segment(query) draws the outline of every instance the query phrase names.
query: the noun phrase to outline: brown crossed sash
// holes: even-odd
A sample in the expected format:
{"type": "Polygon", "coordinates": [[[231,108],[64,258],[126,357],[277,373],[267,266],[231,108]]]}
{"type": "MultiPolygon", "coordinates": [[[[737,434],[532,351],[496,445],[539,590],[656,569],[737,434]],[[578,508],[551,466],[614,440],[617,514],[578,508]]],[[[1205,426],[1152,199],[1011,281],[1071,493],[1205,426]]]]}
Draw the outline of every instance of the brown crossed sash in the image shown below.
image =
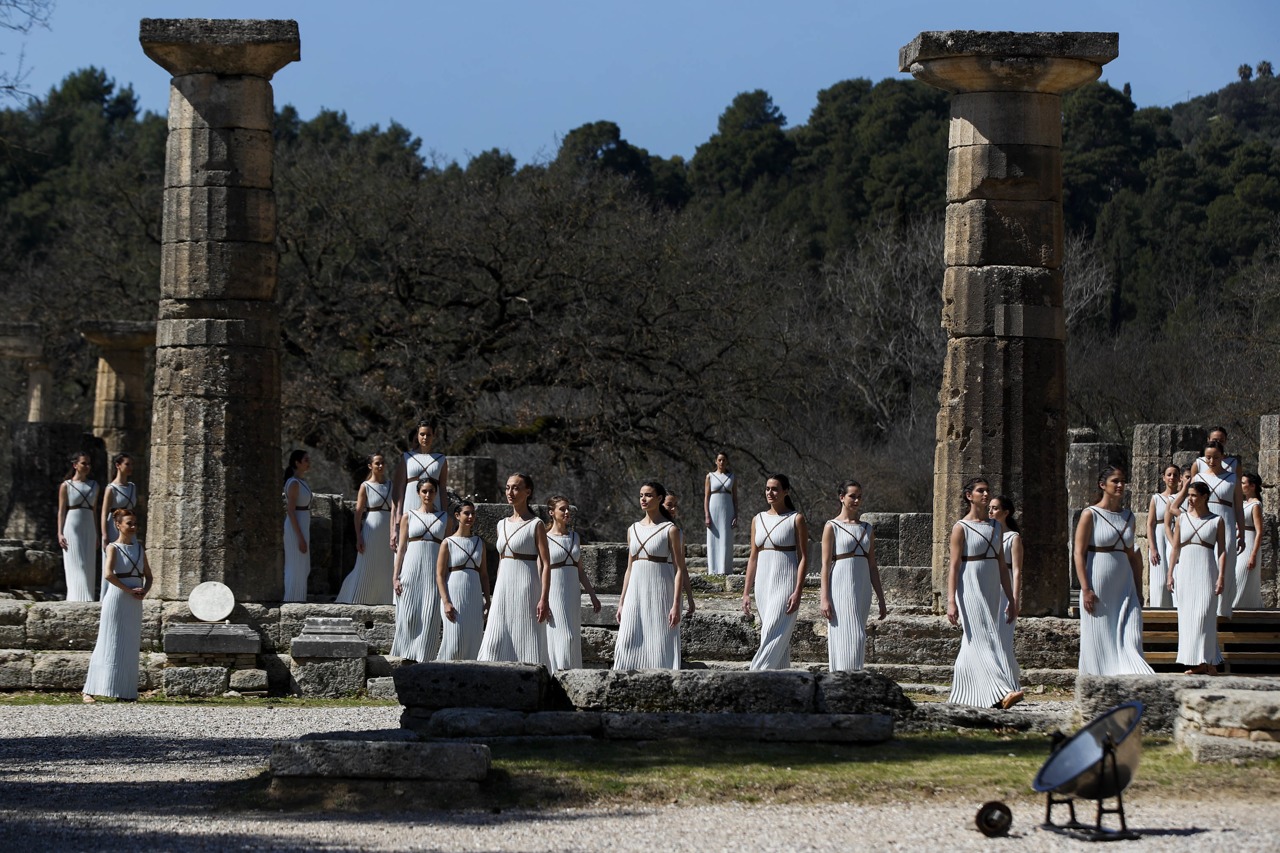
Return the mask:
{"type": "MultiPolygon", "coordinates": [[[[86,490],[82,490],[75,480],[67,480],[68,490],[68,510],[92,509],[91,499],[95,485],[90,485],[86,490]],[[73,489],[80,502],[72,505],[70,501],[70,494],[73,489]]],[[[94,481],[86,481],[92,484],[94,481]]]]}
{"type": "Polygon", "coordinates": [[[502,519],[502,530],[503,538],[500,543],[500,559],[512,559],[526,561],[532,561],[537,559],[537,554],[530,555],[517,553],[508,549],[508,546],[514,536],[519,534],[526,526],[534,522],[537,518],[527,520],[520,524],[517,528],[514,533],[508,533],[507,529],[510,518],[502,519]]]}
{"type": "Polygon", "coordinates": [[[449,572],[471,569],[478,570],[480,566],[478,554],[480,553],[479,538],[473,536],[466,540],[455,537],[450,537],[450,541],[459,546],[460,552],[465,558],[460,565],[450,565],[449,572]]]}
{"type": "Polygon", "coordinates": [[[1214,536],[1212,541],[1206,541],[1202,538],[1201,531],[1213,521],[1213,518],[1205,518],[1198,524],[1188,515],[1184,516],[1190,525],[1191,538],[1181,544],[1186,545],[1198,545],[1212,549],[1216,548],[1216,536],[1214,536]]]}
{"type": "Polygon", "coordinates": [[[123,556],[130,563],[130,571],[126,572],[115,571],[114,573],[117,578],[132,577],[143,579],[143,573],[137,561],[127,552],[122,544],[118,542],[111,543],[119,556],[123,556]]]}
{"type": "Polygon", "coordinates": [[[671,562],[670,557],[654,555],[648,550],[648,543],[659,533],[664,533],[673,525],[669,522],[657,526],[642,541],[639,537],[639,532],[635,531],[638,523],[632,525],[633,532],[638,542],[635,558],[657,563],[666,563],[671,562]]]}
{"type": "Polygon", "coordinates": [[[730,494],[732,490],[729,485],[731,481],[731,475],[721,475],[716,472],[711,472],[710,477],[715,478],[712,483],[711,494],[730,494]]]}
{"type": "Polygon", "coordinates": [[[1095,520],[1100,519],[1106,522],[1109,527],[1116,533],[1116,540],[1109,546],[1098,546],[1090,545],[1087,550],[1094,553],[1107,552],[1126,552],[1126,547],[1123,543],[1124,535],[1133,516],[1127,509],[1122,513],[1123,525],[1118,529],[1110,519],[1096,512],[1090,512],[1095,520]]]}
{"type": "Polygon", "coordinates": [[[981,561],[988,559],[998,559],[1001,551],[995,547],[993,540],[997,529],[997,522],[991,525],[992,533],[989,537],[978,528],[961,520],[956,523],[977,534],[983,540],[986,546],[981,555],[963,555],[960,562],[981,561]]]}
{"type": "Polygon", "coordinates": [[[565,558],[552,564],[550,568],[554,569],[572,565],[576,567],[577,563],[573,560],[572,555],[573,547],[577,544],[578,534],[574,531],[570,533],[570,545],[567,550],[562,543],[548,536],[548,543],[557,547],[564,552],[565,558]]]}
{"type": "Polygon", "coordinates": [[[407,540],[410,542],[429,540],[438,543],[442,543],[442,539],[438,537],[432,532],[432,521],[433,521],[439,522],[444,513],[431,513],[431,522],[423,518],[420,512],[413,510],[409,510],[409,515],[423,522],[425,526],[425,531],[424,535],[418,536],[412,536],[407,540]]]}
{"type": "Polygon", "coordinates": [[[858,522],[859,529],[857,534],[841,522],[833,519],[832,523],[850,536],[853,541],[853,550],[845,553],[837,554],[832,558],[833,563],[843,559],[860,557],[869,558],[869,554],[864,545],[867,522],[858,522]],[[858,533],[864,534],[863,538],[859,538],[858,533]]]}
{"type": "Polygon", "coordinates": [[[761,526],[765,535],[764,543],[759,546],[757,550],[773,550],[781,552],[796,552],[796,545],[785,546],[776,544],[773,540],[773,534],[780,529],[788,519],[794,519],[796,513],[790,512],[783,516],[771,528],[766,521],[767,513],[762,512],[757,517],[761,522],[761,526]]]}

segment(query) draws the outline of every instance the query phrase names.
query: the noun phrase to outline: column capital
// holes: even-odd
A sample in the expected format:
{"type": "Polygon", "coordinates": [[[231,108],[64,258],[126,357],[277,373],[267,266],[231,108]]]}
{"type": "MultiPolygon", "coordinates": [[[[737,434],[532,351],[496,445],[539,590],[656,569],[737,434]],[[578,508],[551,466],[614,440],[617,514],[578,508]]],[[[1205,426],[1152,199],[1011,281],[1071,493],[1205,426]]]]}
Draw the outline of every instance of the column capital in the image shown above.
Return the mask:
{"type": "Polygon", "coordinates": [[[927,84],[954,93],[1001,91],[1032,92],[1059,95],[1099,78],[1103,66],[1118,56],[1118,33],[1094,32],[1020,32],[955,30],[922,32],[899,51],[899,68],[927,84]]]}
{"type": "Polygon", "coordinates": [[[297,21],[291,20],[223,19],[165,19],[145,18],[140,21],[140,41],[146,55],[175,77],[199,73],[208,73],[230,76],[253,76],[270,80],[275,72],[290,62],[300,60],[300,39],[297,21]]]}
{"type": "Polygon", "coordinates": [[[156,321],[99,321],[81,326],[80,331],[81,337],[104,350],[140,350],[156,344],[156,321]]]}

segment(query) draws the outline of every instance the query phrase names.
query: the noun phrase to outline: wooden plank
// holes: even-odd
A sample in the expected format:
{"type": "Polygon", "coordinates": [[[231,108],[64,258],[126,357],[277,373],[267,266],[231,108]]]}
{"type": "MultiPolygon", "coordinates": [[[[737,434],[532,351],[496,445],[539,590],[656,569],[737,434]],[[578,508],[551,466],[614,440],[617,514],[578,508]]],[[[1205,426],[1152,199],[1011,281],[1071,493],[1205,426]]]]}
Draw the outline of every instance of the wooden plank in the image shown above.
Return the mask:
{"type": "MultiPolygon", "coordinates": [[[[1224,651],[1222,656],[1227,663],[1275,663],[1280,664],[1280,652],[1246,652],[1224,651]]],[[[1145,651],[1144,656],[1148,663],[1176,663],[1177,652],[1173,651],[1145,651]]]]}
{"type": "MultiPolygon", "coordinates": [[[[1229,644],[1255,643],[1260,644],[1274,643],[1280,640],[1280,632],[1252,632],[1235,630],[1237,631],[1218,631],[1218,643],[1229,644]]],[[[1143,636],[1144,643],[1176,643],[1178,639],[1178,631],[1144,631],[1143,636]]]]}

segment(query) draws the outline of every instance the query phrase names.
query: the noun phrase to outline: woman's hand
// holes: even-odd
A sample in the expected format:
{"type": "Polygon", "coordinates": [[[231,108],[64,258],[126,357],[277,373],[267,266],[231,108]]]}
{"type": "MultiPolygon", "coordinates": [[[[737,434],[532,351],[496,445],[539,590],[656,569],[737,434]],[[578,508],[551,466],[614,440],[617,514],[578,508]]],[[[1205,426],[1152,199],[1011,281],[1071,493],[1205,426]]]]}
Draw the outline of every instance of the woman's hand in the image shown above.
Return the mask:
{"type": "Polygon", "coordinates": [[[108,536],[104,533],[101,540],[101,550],[105,551],[108,547],[110,543],[108,536]]]}
{"type": "Polygon", "coordinates": [[[491,598],[485,595],[483,602],[482,616],[487,617],[489,613],[491,605],[491,598]]]}
{"type": "Polygon", "coordinates": [[[595,593],[590,593],[590,601],[592,606],[593,612],[598,614],[601,610],[602,606],[599,599],[595,593]]]}
{"type": "Polygon", "coordinates": [[[1006,607],[1006,622],[1010,624],[1014,623],[1019,613],[1019,604],[1014,600],[1010,600],[1006,607]]]}
{"type": "Polygon", "coordinates": [[[730,525],[732,527],[736,527],[738,519],[736,515],[734,515],[731,520],[730,525]]]}
{"type": "Polygon", "coordinates": [[[401,579],[399,575],[396,575],[393,579],[393,590],[397,596],[403,595],[403,587],[401,579]]]}
{"type": "Polygon", "coordinates": [[[695,602],[691,597],[688,601],[688,605],[685,614],[685,618],[692,617],[696,611],[696,607],[695,602]]]}
{"type": "Polygon", "coordinates": [[[887,608],[885,603],[882,598],[879,603],[879,616],[878,618],[881,622],[887,618],[887,608]]]}
{"type": "Polygon", "coordinates": [[[678,601],[670,610],[668,616],[668,624],[670,628],[675,628],[679,625],[681,617],[681,609],[678,601]]]}
{"type": "Polygon", "coordinates": [[[1247,570],[1251,571],[1255,570],[1256,566],[1256,554],[1251,554],[1247,562],[1247,570]]]}
{"type": "Polygon", "coordinates": [[[543,598],[538,601],[535,612],[537,622],[542,623],[549,621],[551,614],[548,600],[543,598]]]}
{"type": "Polygon", "coordinates": [[[799,607],[801,598],[801,590],[796,590],[788,597],[786,608],[784,612],[789,615],[797,611],[799,607]]]}
{"type": "Polygon", "coordinates": [[[622,621],[623,611],[622,605],[621,601],[615,610],[615,621],[620,624],[622,621]]]}
{"type": "Polygon", "coordinates": [[[442,605],[442,612],[446,619],[452,623],[456,623],[457,619],[457,611],[452,602],[447,602],[442,605]]]}
{"type": "Polygon", "coordinates": [[[953,626],[957,626],[959,623],[959,614],[957,605],[955,601],[951,600],[948,604],[946,615],[949,622],[953,626]]]}
{"type": "Polygon", "coordinates": [[[1158,548],[1152,545],[1149,549],[1150,562],[1152,566],[1160,566],[1160,561],[1158,548]]]}
{"type": "Polygon", "coordinates": [[[59,534],[58,538],[58,542],[62,550],[68,550],[69,546],[68,541],[64,535],[59,534]]]}
{"type": "Polygon", "coordinates": [[[742,601],[742,609],[745,615],[750,616],[752,615],[750,596],[749,594],[744,593],[742,601]]]}
{"type": "Polygon", "coordinates": [[[397,551],[398,547],[398,525],[394,525],[389,537],[390,547],[393,553],[397,551]]]}
{"type": "Polygon", "coordinates": [[[298,543],[299,553],[304,554],[308,554],[308,544],[306,539],[299,536],[298,539],[298,543]]]}
{"type": "Polygon", "coordinates": [[[1092,589],[1082,590],[1080,598],[1081,605],[1086,612],[1090,614],[1094,613],[1098,599],[1097,595],[1092,589]]]}
{"type": "Polygon", "coordinates": [[[709,529],[712,525],[712,520],[709,515],[705,517],[705,526],[709,529]]]}
{"type": "Polygon", "coordinates": [[[144,599],[148,591],[145,587],[140,587],[136,588],[131,588],[130,592],[136,599],[140,600],[144,599]]]}
{"type": "Polygon", "coordinates": [[[834,608],[831,599],[825,596],[821,599],[820,606],[820,612],[822,617],[830,621],[834,618],[834,608]]]}
{"type": "Polygon", "coordinates": [[[358,535],[356,541],[356,546],[358,553],[363,554],[365,553],[365,544],[362,535],[358,535]]]}
{"type": "Polygon", "coordinates": [[[1222,573],[1219,573],[1216,580],[1215,587],[1215,595],[1218,596],[1222,595],[1224,588],[1224,577],[1222,573]]]}

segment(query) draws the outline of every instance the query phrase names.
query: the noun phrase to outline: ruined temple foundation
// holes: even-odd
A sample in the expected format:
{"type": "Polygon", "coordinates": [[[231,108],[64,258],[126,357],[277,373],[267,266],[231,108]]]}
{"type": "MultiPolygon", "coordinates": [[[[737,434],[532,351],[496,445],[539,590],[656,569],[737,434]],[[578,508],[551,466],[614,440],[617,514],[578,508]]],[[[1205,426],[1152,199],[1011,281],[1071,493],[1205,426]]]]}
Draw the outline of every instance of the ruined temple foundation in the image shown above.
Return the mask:
{"type": "Polygon", "coordinates": [[[1102,66],[1118,55],[1118,35],[1113,33],[1030,33],[951,31],[922,33],[900,50],[900,70],[952,94],[948,165],[943,325],[949,333],[938,414],[934,485],[933,578],[936,610],[945,608],[949,536],[960,509],[960,491],[965,480],[981,474],[997,493],[1008,493],[1021,509],[1026,564],[1036,568],[1023,579],[1022,612],[1027,615],[1061,615],[1068,607],[1066,455],[1065,321],[1061,270],[1063,246],[1061,139],[1061,94],[1099,78],[1102,66]]]}
{"type": "Polygon", "coordinates": [[[149,499],[154,512],[149,521],[150,557],[160,598],[183,598],[202,581],[227,583],[240,601],[279,600],[282,594],[281,502],[279,488],[281,418],[275,198],[273,192],[273,73],[301,56],[297,24],[292,21],[179,19],[142,19],[139,38],[146,54],[171,73],[161,258],[161,301],[156,333],[156,366],[149,499]]]}

